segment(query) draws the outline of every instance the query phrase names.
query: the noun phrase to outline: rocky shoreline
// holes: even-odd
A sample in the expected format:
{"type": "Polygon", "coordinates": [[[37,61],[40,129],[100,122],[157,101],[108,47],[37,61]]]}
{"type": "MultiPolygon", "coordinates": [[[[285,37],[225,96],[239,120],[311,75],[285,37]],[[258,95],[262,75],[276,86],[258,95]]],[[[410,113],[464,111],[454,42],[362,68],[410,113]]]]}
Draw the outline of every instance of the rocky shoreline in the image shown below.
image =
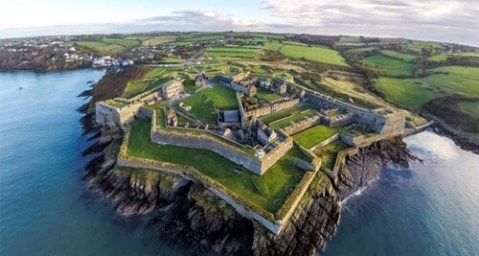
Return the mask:
{"type": "Polygon", "coordinates": [[[379,176],[379,172],[384,165],[393,164],[408,166],[408,160],[415,159],[407,150],[405,144],[401,139],[379,142],[360,150],[358,154],[347,159],[345,167],[340,170],[338,182],[334,185],[328,178],[315,178],[291,219],[280,235],[274,235],[255,222],[242,217],[224,202],[216,198],[201,186],[178,176],[147,170],[128,169],[115,167],[116,154],[120,145],[122,136],[121,132],[109,133],[100,131],[93,121],[93,115],[87,113],[82,120],[85,128],[83,132],[96,142],[82,153],[86,156],[94,154],[92,160],[87,164],[84,179],[91,190],[99,192],[112,202],[116,210],[124,216],[151,214],[155,214],[159,223],[157,233],[168,238],[185,242],[195,247],[195,252],[213,251],[225,255],[315,255],[333,237],[339,224],[341,212],[341,201],[379,176]],[[166,213],[172,217],[167,220],[163,217],[166,213]]]}

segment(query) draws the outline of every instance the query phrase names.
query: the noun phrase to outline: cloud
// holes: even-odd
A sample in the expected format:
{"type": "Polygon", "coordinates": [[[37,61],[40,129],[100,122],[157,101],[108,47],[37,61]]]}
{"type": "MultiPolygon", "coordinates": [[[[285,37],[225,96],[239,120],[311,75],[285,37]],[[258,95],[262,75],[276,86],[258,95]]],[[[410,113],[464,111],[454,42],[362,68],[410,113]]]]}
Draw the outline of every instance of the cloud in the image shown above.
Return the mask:
{"type": "Polygon", "coordinates": [[[419,1],[399,0],[350,0],[346,1],[328,0],[263,0],[264,6],[272,15],[281,20],[286,24],[293,24],[298,28],[310,33],[345,34],[357,34],[379,36],[400,36],[426,39],[469,43],[470,44],[479,45],[479,23],[477,19],[479,15],[479,5],[474,4],[467,0],[423,0],[419,1]]]}

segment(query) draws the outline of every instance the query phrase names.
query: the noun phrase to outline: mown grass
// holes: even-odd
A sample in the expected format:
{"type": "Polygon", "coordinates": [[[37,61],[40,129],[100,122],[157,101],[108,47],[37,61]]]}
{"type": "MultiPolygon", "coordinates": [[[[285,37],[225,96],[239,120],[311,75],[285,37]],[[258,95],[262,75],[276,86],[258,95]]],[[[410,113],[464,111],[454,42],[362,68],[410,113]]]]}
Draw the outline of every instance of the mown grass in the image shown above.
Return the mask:
{"type": "Polygon", "coordinates": [[[382,75],[395,77],[402,76],[412,76],[413,65],[412,63],[392,58],[386,56],[381,54],[370,56],[362,59],[362,63],[372,68],[378,72],[382,75]]]}
{"type": "Polygon", "coordinates": [[[191,166],[195,168],[199,171],[220,183],[241,197],[262,208],[273,213],[280,205],[274,205],[274,201],[278,199],[282,201],[288,196],[290,190],[286,189],[287,186],[293,186],[298,183],[303,174],[303,171],[294,166],[291,161],[293,157],[305,158],[304,154],[295,147],[291,150],[262,176],[256,175],[244,169],[240,168],[236,164],[217,154],[206,150],[155,144],[150,141],[150,122],[138,120],[131,123],[131,132],[128,145],[127,154],[131,156],[191,166]],[[261,192],[255,187],[254,183],[258,184],[261,188],[261,192]],[[234,171],[239,168],[243,171],[234,171]]]}
{"type": "Polygon", "coordinates": [[[287,57],[292,58],[304,58],[304,59],[323,63],[342,66],[348,66],[344,58],[336,51],[328,48],[312,46],[312,47],[297,45],[286,44],[281,48],[280,52],[287,57]]]}
{"type": "MultiPolygon", "coordinates": [[[[182,101],[185,105],[191,106],[191,111],[188,113],[197,118],[201,121],[205,123],[212,124],[216,124],[217,115],[216,110],[234,109],[238,109],[238,103],[235,95],[235,91],[230,88],[223,86],[218,85],[211,88],[208,88],[200,91],[187,98],[182,101]]],[[[180,102],[176,103],[179,104],[180,102]]]]}
{"type": "Polygon", "coordinates": [[[294,135],[293,138],[297,143],[305,148],[311,148],[316,145],[337,133],[338,131],[337,129],[328,127],[323,125],[317,125],[313,127],[303,131],[294,135]]]}

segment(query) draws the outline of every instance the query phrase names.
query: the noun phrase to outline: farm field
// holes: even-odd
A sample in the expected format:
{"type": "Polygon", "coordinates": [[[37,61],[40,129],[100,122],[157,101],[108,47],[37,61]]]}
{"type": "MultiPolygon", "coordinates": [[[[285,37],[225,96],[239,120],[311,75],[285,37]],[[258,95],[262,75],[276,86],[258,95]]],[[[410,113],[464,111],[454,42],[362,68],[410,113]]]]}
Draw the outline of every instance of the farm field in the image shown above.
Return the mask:
{"type": "Polygon", "coordinates": [[[175,41],[177,38],[177,36],[171,35],[165,35],[163,36],[157,36],[149,38],[145,40],[143,40],[142,45],[149,46],[153,46],[167,43],[175,41]]]}
{"type": "Polygon", "coordinates": [[[448,57],[457,56],[471,57],[475,57],[479,58],[479,53],[475,52],[464,52],[460,53],[453,53],[451,54],[443,53],[431,56],[429,59],[431,61],[439,62],[446,61],[448,57]]]}
{"type": "Polygon", "coordinates": [[[377,71],[382,75],[395,77],[400,76],[411,76],[413,69],[413,64],[408,62],[388,57],[379,53],[378,55],[370,56],[362,59],[362,63],[372,68],[377,71]]]}
{"type": "MultiPolygon", "coordinates": [[[[235,91],[227,87],[218,85],[211,88],[204,89],[181,101],[186,105],[191,106],[191,111],[187,112],[200,120],[205,123],[212,124],[216,124],[217,115],[216,114],[216,110],[219,109],[223,110],[228,109],[238,109],[238,104],[236,100],[235,91]]],[[[181,102],[177,102],[178,105],[181,102]]]]}
{"type": "Polygon", "coordinates": [[[430,70],[435,73],[423,78],[416,79],[416,81],[423,83],[428,87],[438,89],[444,89],[459,93],[463,93],[469,95],[479,97],[479,68],[475,67],[451,66],[446,66],[430,70]]]}
{"type": "Polygon", "coordinates": [[[149,140],[150,122],[138,120],[131,124],[131,132],[128,145],[127,154],[131,156],[192,166],[202,173],[213,179],[226,187],[241,197],[266,210],[273,213],[280,205],[274,205],[275,200],[279,199],[283,201],[288,195],[287,186],[293,186],[298,183],[304,172],[293,165],[291,159],[294,157],[304,158],[305,156],[298,149],[294,148],[288,152],[286,156],[279,161],[262,176],[256,175],[246,170],[239,172],[234,170],[239,166],[215,153],[206,150],[196,149],[166,145],[161,145],[153,143],[149,140]]]}
{"type": "Polygon", "coordinates": [[[321,125],[317,125],[313,127],[303,131],[294,135],[293,138],[298,144],[305,148],[309,149],[337,133],[338,131],[337,129],[331,128],[327,126],[321,125]]]}
{"type": "Polygon", "coordinates": [[[206,55],[213,57],[222,58],[255,58],[258,50],[254,48],[240,47],[223,47],[219,48],[210,48],[206,50],[206,55]]]}
{"type": "Polygon", "coordinates": [[[424,88],[416,83],[409,79],[397,79],[393,78],[381,77],[381,78],[374,80],[375,87],[382,93],[384,94],[386,100],[392,103],[395,103],[408,108],[412,109],[416,109],[425,103],[440,95],[429,89],[424,88]]]}
{"type": "Polygon", "coordinates": [[[336,51],[331,49],[320,47],[311,47],[296,45],[286,44],[281,48],[280,52],[287,57],[294,58],[304,58],[308,60],[329,64],[343,66],[348,66],[348,65],[342,56],[336,51]]]}
{"type": "Polygon", "coordinates": [[[104,37],[101,42],[112,45],[118,45],[122,46],[126,48],[131,48],[137,46],[141,44],[141,41],[136,39],[120,38],[112,38],[104,37]]]}
{"type": "Polygon", "coordinates": [[[389,50],[382,50],[381,53],[382,54],[389,57],[394,58],[400,59],[409,62],[413,61],[418,58],[417,57],[417,56],[411,54],[403,53],[395,51],[389,50]]]}
{"type": "Polygon", "coordinates": [[[283,44],[277,41],[274,41],[270,42],[266,42],[264,46],[263,47],[264,50],[277,51],[279,51],[283,46],[283,44]]]}
{"type": "Polygon", "coordinates": [[[96,41],[71,41],[65,44],[68,46],[72,46],[76,44],[77,45],[89,48],[94,50],[103,54],[115,54],[124,50],[126,48],[125,47],[118,45],[107,44],[107,43],[96,41]]]}

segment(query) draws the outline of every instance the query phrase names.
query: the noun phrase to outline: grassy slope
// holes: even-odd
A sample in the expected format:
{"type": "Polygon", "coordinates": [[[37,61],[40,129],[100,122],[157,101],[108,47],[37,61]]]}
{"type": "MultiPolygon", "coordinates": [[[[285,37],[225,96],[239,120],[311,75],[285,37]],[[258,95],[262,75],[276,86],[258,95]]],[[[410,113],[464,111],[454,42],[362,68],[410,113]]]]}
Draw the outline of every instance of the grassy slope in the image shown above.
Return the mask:
{"type": "Polygon", "coordinates": [[[413,65],[411,63],[388,57],[379,53],[378,55],[370,56],[362,59],[362,63],[373,68],[383,75],[390,76],[412,76],[413,65]]]}
{"type": "Polygon", "coordinates": [[[416,80],[423,83],[427,86],[433,88],[439,88],[451,90],[455,92],[463,93],[474,96],[479,97],[479,68],[475,67],[449,66],[433,69],[432,71],[437,73],[423,78],[418,79],[416,80]]]}
{"type": "Polygon", "coordinates": [[[479,118],[479,101],[469,101],[467,102],[463,102],[459,103],[459,107],[461,111],[473,117],[479,118]]]}
{"type": "Polygon", "coordinates": [[[331,49],[320,47],[309,47],[305,46],[285,44],[281,49],[280,52],[287,57],[296,58],[304,58],[308,60],[320,62],[328,64],[343,66],[348,66],[348,65],[342,56],[336,51],[331,49]]]}
{"type": "Polygon", "coordinates": [[[410,62],[415,60],[416,58],[417,60],[417,56],[410,54],[403,53],[395,51],[389,50],[382,50],[381,53],[382,54],[386,56],[400,59],[406,61],[410,62]]]}
{"type": "Polygon", "coordinates": [[[294,135],[293,138],[297,143],[306,148],[310,148],[314,146],[335,134],[339,130],[322,125],[317,125],[313,127],[294,135]]]}
{"type": "Polygon", "coordinates": [[[305,157],[299,150],[293,149],[282,159],[270,169],[267,173],[262,176],[258,176],[250,172],[245,170],[239,173],[234,171],[237,165],[219,155],[209,151],[205,150],[155,144],[150,142],[149,138],[150,124],[148,121],[136,121],[132,123],[132,130],[127,153],[132,156],[145,158],[193,166],[199,171],[214,179],[242,197],[263,208],[274,213],[273,201],[277,199],[284,199],[289,193],[284,189],[288,185],[293,185],[298,182],[295,176],[301,177],[303,172],[294,166],[291,162],[291,158],[295,156],[300,157],[305,157]],[[258,191],[252,181],[253,180],[261,186],[263,194],[258,191]]]}
{"type": "Polygon", "coordinates": [[[390,102],[395,103],[407,107],[411,109],[416,109],[421,106],[421,105],[438,96],[437,94],[430,90],[422,87],[411,80],[407,79],[399,79],[383,77],[375,80],[374,82],[377,89],[384,94],[386,100],[390,102]]]}

